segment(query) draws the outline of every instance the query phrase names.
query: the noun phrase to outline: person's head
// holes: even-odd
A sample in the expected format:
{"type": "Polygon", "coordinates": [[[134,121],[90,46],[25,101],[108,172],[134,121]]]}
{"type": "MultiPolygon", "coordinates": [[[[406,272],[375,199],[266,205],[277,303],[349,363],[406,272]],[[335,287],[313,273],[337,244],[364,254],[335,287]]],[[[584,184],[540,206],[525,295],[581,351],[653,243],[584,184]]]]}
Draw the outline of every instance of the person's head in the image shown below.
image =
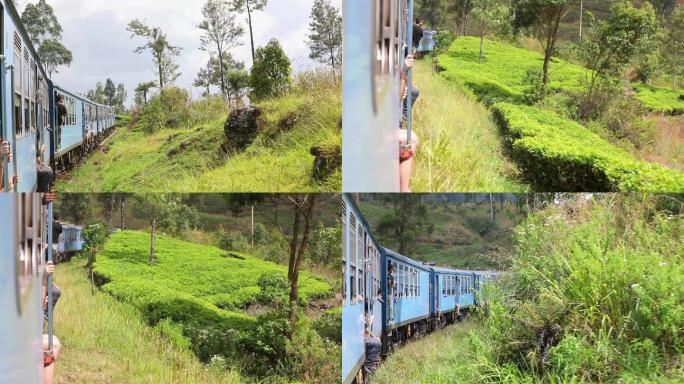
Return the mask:
{"type": "Polygon", "coordinates": [[[424,25],[424,20],[421,18],[416,18],[416,25],[417,25],[421,27],[424,25]]]}
{"type": "Polygon", "coordinates": [[[53,216],[54,220],[54,221],[58,221],[60,220],[60,216],[56,214],[53,216]]]}
{"type": "Polygon", "coordinates": [[[63,97],[62,95],[58,95],[56,99],[57,104],[58,103],[62,103],[63,101],[63,97]]]}

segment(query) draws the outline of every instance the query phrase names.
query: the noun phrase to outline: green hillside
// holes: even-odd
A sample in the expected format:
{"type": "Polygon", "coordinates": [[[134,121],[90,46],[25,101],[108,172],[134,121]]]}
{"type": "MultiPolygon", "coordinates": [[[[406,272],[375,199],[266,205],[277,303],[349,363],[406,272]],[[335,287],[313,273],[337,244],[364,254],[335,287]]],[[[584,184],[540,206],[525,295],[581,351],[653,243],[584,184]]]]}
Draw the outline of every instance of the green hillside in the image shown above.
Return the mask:
{"type": "MultiPolygon", "coordinates": [[[[507,265],[512,251],[514,228],[527,214],[517,207],[507,203],[495,206],[495,223],[491,222],[491,215],[489,203],[441,204],[427,203],[430,221],[434,226],[434,233],[419,235],[409,257],[426,262],[433,262],[440,266],[469,269],[484,270],[492,269],[498,270],[507,265]]],[[[389,206],[377,201],[371,202],[362,201],[360,205],[362,213],[374,230],[384,215],[392,215],[393,209],[389,206]]],[[[393,239],[380,235],[375,229],[374,234],[383,247],[396,249],[397,244],[393,239]]]]}
{"type": "Polygon", "coordinates": [[[82,267],[83,259],[78,259],[70,263],[57,265],[54,282],[62,289],[62,295],[55,309],[54,333],[61,341],[62,347],[56,370],[55,382],[59,384],[85,384],[98,383],[121,384],[172,383],[185,384],[235,384],[243,382],[238,371],[218,370],[204,366],[187,347],[175,345],[157,329],[149,327],[141,318],[138,309],[97,290],[91,294],[90,284],[82,267]]]}
{"type": "Polygon", "coordinates": [[[313,180],[314,158],[310,153],[311,147],[320,147],[339,152],[341,133],[339,126],[341,111],[341,92],[336,82],[311,79],[303,79],[307,86],[297,86],[288,95],[259,102],[255,106],[262,111],[255,138],[245,149],[228,154],[223,147],[225,142],[224,125],[228,116],[225,103],[211,99],[205,99],[193,102],[180,102],[174,98],[164,101],[158,110],[151,108],[141,116],[134,116],[131,126],[119,128],[117,133],[96,153],[57,183],[56,190],[66,192],[186,192],[315,192],[336,191],[341,189],[341,172],[338,166],[323,180],[313,180]],[[176,112],[178,108],[188,108],[184,113],[176,112]]]}
{"type": "Polygon", "coordinates": [[[118,299],[135,307],[148,325],[160,327],[171,340],[190,349],[205,363],[211,363],[220,358],[227,369],[242,371],[243,375],[257,378],[274,377],[305,377],[327,371],[323,378],[338,374],[336,357],[339,352],[339,346],[317,334],[311,323],[324,313],[308,305],[317,300],[327,300],[334,296],[333,288],[323,280],[307,272],[301,272],[299,280],[299,297],[300,311],[307,311],[307,318],[298,326],[295,340],[286,341],[280,328],[285,314],[283,303],[289,291],[286,268],[246,254],[224,251],[214,247],[195,244],[163,236],[156,236],[155,264],[149,265],[149,234],[143,232],[123,231],[112,235],[98,256],[95,268],[95,279],[100,288],[118,299]],[[308,339],[310,349],[303,349],[299,336],[308,339]],[[311,358],[310,364],[304,367],[298,359],[311,358]],[[291,361],[286,354],[294,354],[291,361]]]}

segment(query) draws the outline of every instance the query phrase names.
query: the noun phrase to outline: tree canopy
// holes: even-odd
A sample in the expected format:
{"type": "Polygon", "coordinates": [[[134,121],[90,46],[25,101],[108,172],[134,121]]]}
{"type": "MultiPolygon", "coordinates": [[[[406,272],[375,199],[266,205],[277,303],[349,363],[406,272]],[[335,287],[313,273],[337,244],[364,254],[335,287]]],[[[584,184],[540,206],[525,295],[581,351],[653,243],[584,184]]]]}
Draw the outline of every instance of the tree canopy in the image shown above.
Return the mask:
{"type": "Polygon", "coordinates": [[[311,51],[310,58],[318,61],[324,64],[329,64],[334,71],[340,67],[342,59],[342,18],[338,9],[332,6],[330,0],[315,0],[311,14],[309,41],[307,43],[311,51]]]}

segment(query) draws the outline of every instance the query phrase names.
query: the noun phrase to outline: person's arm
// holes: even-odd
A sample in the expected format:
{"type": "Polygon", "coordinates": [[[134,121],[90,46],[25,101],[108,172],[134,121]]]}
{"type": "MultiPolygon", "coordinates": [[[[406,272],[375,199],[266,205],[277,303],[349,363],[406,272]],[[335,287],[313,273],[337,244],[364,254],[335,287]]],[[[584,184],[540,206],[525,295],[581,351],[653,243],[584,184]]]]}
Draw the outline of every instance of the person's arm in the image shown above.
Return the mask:
{"type": "Polygon", "coordinates": [[[48,277],[53,274],[55,269],[54,265],[52,261],[48,261],[45,266],[45,267],[42,279],[42,298],[41,303],[42,301],[43,308],[47,308],[47,293],[48,277]]]}

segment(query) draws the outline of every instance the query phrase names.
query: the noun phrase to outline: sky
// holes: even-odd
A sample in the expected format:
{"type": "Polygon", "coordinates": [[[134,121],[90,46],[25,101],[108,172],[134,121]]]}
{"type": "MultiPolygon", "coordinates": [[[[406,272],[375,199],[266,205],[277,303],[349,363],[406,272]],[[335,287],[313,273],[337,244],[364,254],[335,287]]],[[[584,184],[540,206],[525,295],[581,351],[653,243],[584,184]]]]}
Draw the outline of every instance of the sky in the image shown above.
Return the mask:
{"type": "MultiPolygon", "coordinates": [[[[59,73],[53,76],[53,81],[67,89],[82,94],[95,87],[96,82],[111,78],[116,84],[123,83],[128,93],[127,104],[131,104],[137,84],[155,79],[152,56],[147,52],[138,55],[132,51],[145,42],[140,38],[132,38],[126,27],[129,21],[138,18],[153,26],[162,27],[172,45],[183,47],[181,55],[174,60],[180,65],[181,76],[175,84],[186,89],[191,89],[198,70],[208,62],[209,54],[199,49],[202,32],[197,27],[201,20],[201,9],[204,2],[197,0],[46,0],[53,8],[63,28],[63,44],[73,52],[73,61],[70,67],[61,67],[59,73]]],[[[273,36],[279,40],[291,61],[295,71],[322,66],[308,58],[309,50],[306,44],[311,10],[314,0],[270,0],[266,8],[253,14],[255,46],[264,46],[273,36]]],[[[251,54],[246,15],[238,15],[235,20],[244,24],[243,46],[230,50],[234,57],[251,67],[251,54]]],[[[332,0],[332,4],[341,10],[341,0],[332,0]]],[[[192,95],[198,96],[202,91],[194,87],[192,95]]],[[[26,0],[18,0],[19,5],[26,4],[26,0]]]]}

